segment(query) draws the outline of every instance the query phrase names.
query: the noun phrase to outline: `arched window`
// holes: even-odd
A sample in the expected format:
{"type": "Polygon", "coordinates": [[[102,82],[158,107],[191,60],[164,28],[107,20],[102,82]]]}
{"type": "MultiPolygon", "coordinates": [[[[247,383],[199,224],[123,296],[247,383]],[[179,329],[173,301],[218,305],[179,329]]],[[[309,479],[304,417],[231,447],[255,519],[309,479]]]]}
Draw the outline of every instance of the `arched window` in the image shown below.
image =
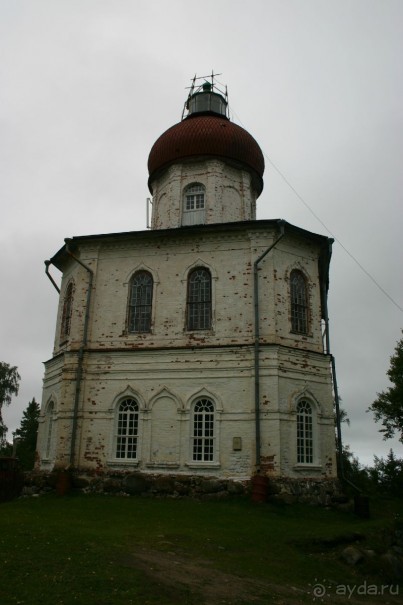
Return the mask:
{"type": "Polygon", "coordinates": [[[53,401],[50,401],[47,406],[46,410],[45,421],[44,444],[44,458],[48,460],[51,456],[52,448],[53,419],[54,410],[55,406],[53,401]]]}
{"type": "Polygon", "coordinates": [[[193,461],[204,462],[210,462],[214,460],[214,405],[212,401],[208,399],[200,399],[194,404],[193,421],[193,432],[192,455],[193,461]]]}
{"type": "Polygon", "coordinates": [[[74,282],[70,281],[66,288],[64,297],[62,314],[61,329],[60,335],[61,339],[66,339],[70,333],[73,302],[74,286],[74,282]]]}
{"type": "Polygon", "coordinates": [[[194,183],[185,188],[184,192],[183,207],[182,224],[185,225],[201,224],[205,222],[205,187],[199,183],[194,183]]]}
{"type": "Polygon", "coordinates": [[[153,279],[150,273],[146,271],[139,271],[135,273],[130,281],[129,292],[128,327],[128,332],[150,332],[151,328],[152,303],[153,289],[153,279]]]}
{"type": "Polygon", "coordinates": [[[211,275],[209,270],[200,266],[190,272],[188,278],[187,305],[187,330],[205,330],[211,328],[212,305],[211,292],[211,275]]]}
{"type": "Polygon", "coordinates": [[[117,411],[116,433],[115,444],[115,456],[119,459],[135,459],[137,455],[139,408],[137,401],[132,398],[125,398],[119,405],[117,411]]]}
{"type": "Polygon", "coordinates": [[[297,406],[297,463],[308,464],[313,463],[313,416],[311,404],[305,400],[301,400],[297,406]]]}
{"type": "Polygon", "coordinates": [[[308,334],[308,314],[307,291],[306,281],[302,272],[298,270],[292,270],[290,278],[291,308],[291,326],[292,332],[303,334],[308,334]]]}

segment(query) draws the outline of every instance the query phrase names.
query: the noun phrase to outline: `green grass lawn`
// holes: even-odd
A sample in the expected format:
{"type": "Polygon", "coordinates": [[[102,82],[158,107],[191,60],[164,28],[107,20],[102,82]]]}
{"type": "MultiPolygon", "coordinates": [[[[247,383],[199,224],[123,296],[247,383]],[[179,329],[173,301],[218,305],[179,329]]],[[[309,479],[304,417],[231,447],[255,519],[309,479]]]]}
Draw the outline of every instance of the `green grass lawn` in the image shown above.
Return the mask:
{"type": "MultiPolygon", "coordinates": [[[[157,604],[161,605],[242,604],[289,604],[314,602],[312,586],[323,581],[333,587],[339,584],[357,585],[365,581],[381,585],[383,580],[376,565],[361,564],[351,568],[340,560],[340,552],[353,538],[354,534],[362,534],[365,547],[377,549],[399,508],[399,503],[382,504],[367,521],[348,513],[301,506],[279,507],[255,504],[245,499],[200,502],[187,500],[81,495],[58,496],[48,495],[37,498],[24,498],[0,504],[1,537],[0,542],[0,605],[61,605],[80,604],[84,605],[157,604]]],[[[362,603],[399,602],[392,599],[364,596],[362,603]]]]}

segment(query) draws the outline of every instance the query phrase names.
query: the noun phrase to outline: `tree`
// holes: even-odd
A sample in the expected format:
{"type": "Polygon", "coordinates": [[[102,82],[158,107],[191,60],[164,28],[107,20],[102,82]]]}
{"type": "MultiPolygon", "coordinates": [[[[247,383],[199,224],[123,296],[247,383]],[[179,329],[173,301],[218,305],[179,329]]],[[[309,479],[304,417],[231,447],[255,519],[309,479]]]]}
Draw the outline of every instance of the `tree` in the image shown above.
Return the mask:
{"type": "Polygon", "coordinates": [[[13,445],[4,439],[3,443],[0,447],[0,457],[11,457],[13,452],[13,445]]]}
{"type": "Polygon", "coordinates": [[[400,433],[399,439],[403,444],[403,338],[396,343],[395,352],[390,359],[390,366],[387,374],[393,386],[389,387],[388,389],[379,393],[377,398],[368,409],[374,413],[375,422],[382,421],[383,428],[379,430],[384,434],[384,439],[392,438],[396,432],[400,433]]]}
{"type": "Polygon", "coordinates": [[[17,395],[19,387],[20,375],[18,374],[17,367],[14,367],[4,362],[0,362],[0,445],[4,445],[7,428],[4,423],[2,416],[2,409],[3,405],[8,405],[11,403],[12,395],[17,395]]]}
{"type": "Polygon", "coordinates": [[[377,489],[382,495],[393,496],[403,496],[403,460],[396,457],[392,449],[391,449],[386,459],[380,458],[374,455],[374,467],[369,469],[371,478],[377,489]]]}
{"type": "Polygon", "coordinates": [[[40,416],[40,407],[34,397],[23,413],[23,416],[19,427],[14,434],[18,439],[17,450],[17,455],[24,470],[30,470],[34,468],[39,414],[40,416]]]}

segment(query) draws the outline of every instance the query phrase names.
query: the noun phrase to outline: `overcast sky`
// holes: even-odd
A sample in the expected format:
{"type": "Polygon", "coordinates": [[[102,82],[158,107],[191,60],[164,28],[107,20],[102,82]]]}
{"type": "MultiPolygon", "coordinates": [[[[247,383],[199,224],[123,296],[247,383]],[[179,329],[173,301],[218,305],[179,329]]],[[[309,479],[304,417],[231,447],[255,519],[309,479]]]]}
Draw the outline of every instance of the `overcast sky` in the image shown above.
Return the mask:
{"type": "Polygon", "coordinates": [[[22,413],[33,396],[40,402],[44,361],[51,357],[58,298],[44,271],[44,262],[62,246],[66,237],[146,228],[147,158],[152,145],[161,133],[179,120],[193,74],[221,73],[218,80],[228,85],[231,118],[255,136],[266,157],[265,186],[258,203],[258,219],[281,219],[314,232],[335,236],[329,296],[331,347],[336,359],[339,390],[352,424],[344,429],[344,440],[364,464],[373,463],[373,455],[386,456],[390,448],[403,457],[403,447],[395,440],[385,442],[367,408],[388,384],[386,370],[403,325],[402,231],[403,153],[403,1],[397,0],[205,0],[0,0],[0,258],[1,286],[0,360],[18,366],[21,376],[20,394],[4,414],[10,433],[19,426],[22,413]],[[395,302],[390,301],[348,254],[346,248],[395,302]]]}

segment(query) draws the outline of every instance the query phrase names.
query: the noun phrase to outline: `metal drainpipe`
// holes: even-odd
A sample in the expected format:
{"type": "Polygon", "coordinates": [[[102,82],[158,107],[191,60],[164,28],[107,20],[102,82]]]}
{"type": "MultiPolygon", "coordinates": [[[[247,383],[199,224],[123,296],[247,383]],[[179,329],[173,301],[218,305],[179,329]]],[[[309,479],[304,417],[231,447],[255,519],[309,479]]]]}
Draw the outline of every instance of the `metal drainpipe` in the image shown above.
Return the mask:
{"type": "Polygon", "coordinates": [[[53,263],[49,260],[45,261],[46,270],[45,271],[46,274],[57,291],[60,295],[60,290],[53,278],[50,274],[49,271],[49,266],[53,263]]]}
{"type": "Polygon", "coordinates": [[[261,451],[260,409],[260,376],[259,353],[260,328],[259,323],[259,301],[258,278],[258,265],[277,244],[284,237],[285,233],[284,221],[278,221],[280,228],[280,235],[275,241],[264,253],[260,255],[254,263],[254,310],[255,328],[254,351],[255,390],[255,426],[256,460],[256,472],[260,473],[261,451]]]}
{"type": "Polygon", "coordinates": [[[94,272],[73,254],[69,247],[69,240],[65,239],[66,251],[69,255],[89,273],[89,279],[87,293],[86,308],[84,320],[83,335],[82,341],[78,353],[78,360],[76,376],[76,381],[74,403],[72,425],[72,430],[70,450],[70,457],[69,462],[71,467],[74,467],[75,455],[75,450],[77,426],[78,419],[77,419],[83,369],[83,365],[84,349],[87,344],[90,305],[93,279],[94,272]]]}
{"type": "Polygon", "coordinates": [[[335,401],[336,423],[337,458],[338,473],[341,480],[350,485],[353,489],[359,493],[363,491],[345,477],[342,451],[342,438],[341,425],[340,402],[336,372],[335,359],[330,350],[329,322],[327,302],[327,293],[325,285],[323,281],[322,286],[322,295],[324,310],[325,329],[326,341],[326,353],[329,355],[331,363],[332,377],[335,401]]]}

